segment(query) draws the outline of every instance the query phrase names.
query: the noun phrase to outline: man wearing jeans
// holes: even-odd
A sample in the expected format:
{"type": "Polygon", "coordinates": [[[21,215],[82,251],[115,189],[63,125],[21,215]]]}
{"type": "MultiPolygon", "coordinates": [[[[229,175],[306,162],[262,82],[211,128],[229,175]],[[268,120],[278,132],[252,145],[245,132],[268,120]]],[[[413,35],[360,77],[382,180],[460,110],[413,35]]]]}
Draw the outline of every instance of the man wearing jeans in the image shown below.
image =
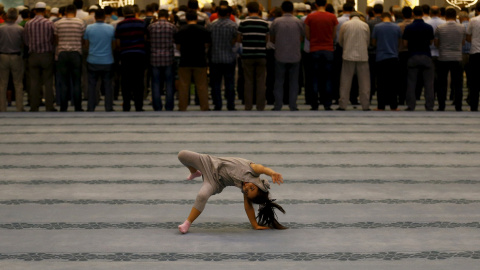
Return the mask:
{"type": "Polygon", "coordinates": [[[304,24],[292,14],[294,7],[292,1],[284,1],[281,6],[284,13],[283,16],[274,20],[270,28],[271,41],[275,44],[275,84],[274,89],[275,103],[274,110],[281,111],[283,104],[283,96],[285,76],[289,76],[289,107],[292,112],[298,110],[296,103],[299,89],[299,85],[298,81],[301,56],[301,41],[304,35],[304,24]]]}
{"type": "Polygon", "coordinates": [[[235,110],[235,100],[234,83],[235,71],[236,53],[232,50],[237,37],[237,24],[230,20],[231,7],[223,5],[218,8],[218,19],[207,27],[211,32],[212,41],[210,70],[212,82],[212,97],[214,105],[214,110],[219,111],[222,109],[221,86],[222,78],[224,78],[225,90],[225,96],[227,100],[227,109],[230,111],[235,110]]]}
{"type": "Polygon", "coordinates": [[[88,111],[94,111],[97,103],[96,87],[98,78],[102,78],[105,89],[105,111],[113,111],[113,100],[112,77],[112,68],[113,62],[112,44],[114,41],[114,30],[113,26],[104,23],[105,17],[105,12],[101,8],[95,11],[96,23],[87,26],[84,36],[89,52],[87,59],[88,77],[89,86],[88,89],[88,111]]]}
{"type": "Polygon", "coordinates": [[[164,9],[161,9],[158,14],[159,20],[156,22],[148,26],[150,42],[150,48],[151,54],[150,61],[152,68],[152,103],[154,111],[161,111],[163,107],[161,97],[161,90],[165,86],[166,90],[165,109],[171,112],[174,108],[174,73],[173,69],[174,59],[174,36],[177,31],[177,29],[172,23],[168,22],[168,11],[164,9]]]}
{"type": "Polygon", "coordinates": [[[337,19],[335,15],[326,11],[325,9],[327,2],[326,0],[316,0],[317,12],[309,14],[305,21],[305,33],[307,38],[310,42],[310,48],[313,64],[313,72],[312,76],[313,80],[313,86],[314,96],[311,102],[311,110],[318,110],[318,96],[319,93],[325,110],[331,110],[332,98],[332,77],[334,42],[336,30],[338,23],[337,19]]]}
{"type": "Polygon", "coordinates": [[[67,111],[69,99],[69,93],[73,93],[73,99],[75,111],[83,111],[81,103],[82,102],[81,83],[82,59],[82,38],[84,34],[85,28],[84,22],[80,19],[76,18],[76,8],[73,4],[66,7],[66,16],[54,23],[55,29],[55,39],[57,46],[57,56],[58,60],[57,65],[57,72],[61,77],[56,79],[60,81],[60,87],[59,91],[60,97],[60,111],[67,111]]]}
{"type": "Polygon", "coordinates": [[[430,45],[432,44],[434,37],[434,32],[433,27],[423,21],[423,11],[421,7],[418,6],[413,9],[414,16],[414,20],[411,24],[406,26],[403,35],[403,43],[408,49],[410,56],[407,64],[408,66],[408,78],[406,99],[407,107],[406,111],[415,111],[416,100],[415,91],[419,73],[423,76],[423,81],[425,89],[425,109],[428,111],[433,111],[434,103],[434,69],[433,62],[431,58],[430,45]]]}
{"type": "Polygon", "coordinates": [[[387,103],[392,111],[397,111],[398,101],[398,86],[399,82],[398,77],[399,73],[398,50],[399,44],[401,41],[402,35],[400,27],[392,21],[390,13],[384,12],[381,16],[383,22],[375,25],[373,29],[372,38],[372,45],[377,48],[375,56],[377,71],[377,99],[378,103],[376,111],[384,111],[387,103]]]}

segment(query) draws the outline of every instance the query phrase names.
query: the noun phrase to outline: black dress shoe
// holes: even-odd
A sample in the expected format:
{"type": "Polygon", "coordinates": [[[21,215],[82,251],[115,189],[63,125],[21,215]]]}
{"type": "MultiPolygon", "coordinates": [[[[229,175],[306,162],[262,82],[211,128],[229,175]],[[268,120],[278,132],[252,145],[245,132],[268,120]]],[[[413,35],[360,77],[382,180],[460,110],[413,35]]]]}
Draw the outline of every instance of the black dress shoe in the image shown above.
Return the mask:
{"type": "Polygon", "coordinates": [[[345,109],[338,107],[340,108],[335,109],[338,111],[345,111],[345,109]]]}

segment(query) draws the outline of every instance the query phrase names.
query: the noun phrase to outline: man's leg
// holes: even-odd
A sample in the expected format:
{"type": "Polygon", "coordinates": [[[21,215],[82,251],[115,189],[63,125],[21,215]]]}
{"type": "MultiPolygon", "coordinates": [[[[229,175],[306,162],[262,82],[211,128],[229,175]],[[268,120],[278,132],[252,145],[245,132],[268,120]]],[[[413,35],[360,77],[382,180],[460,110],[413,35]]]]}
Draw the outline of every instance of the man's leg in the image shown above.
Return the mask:
{"type": "Polygon", "coordinates": [[[174,81],[175,76],[174,73],[174,67],[175,66],[171,65],[165,67],[164,76],[165,74],[165,87],[166,91],[165,100],[165,109],[168,111],[172,111],[174,108],[174,92],[175,94],[174,81]]]}
{"type": "Polygon", "coordinates": [[[263,111],[265,107],[266,103],[266,83],[265,85],[266,79],[266,59],[259,59],[255,62],[257,62],[256,71],[256,86],[257,84],[256,91],[256,107],[257,111],[263,111]]]}
{"type": "Polygon", "coordinates": [[[40,96],[41,88],[41,60],[38,54],[34,53],[29,55],[28,63],[29,67],[30,94],[29,97],[30,111],[38,112],[41,98],[40,96]]]}
{"type": "Polygon", "coordinates": [[[275,61],[275,69],[274,97],[274,110],[281,110],[283,105],[283,99],[284,85],[286,73],[286,64],[278,61],[275,61]]]}
{"type": "Polygon", "coordinates": [[[89,112],[95,111],[95,108],[97,103],[96,88],[98,77],[99,70],[98,65],[88,63],[87,65],[88,77],[88,90],[87,97],[88,95],[87,111],[91,111],[89,112]]]}
{"type": "Polygon", "coordinates": [[[347,107],[350,94],[350,91],[352,82],[352,78],[355,71],[355,62],[343,60],[342,67],[340,85],[340,90],[339,109],[341,109],[345,110],[347,107]]]}
{"type": "Polygon", "coordinates": [[[480,74],[480,53],[476,53],[478,54],[474,54],[470,55],[470,63],[469,61],[470,67],[470,71],[472,75],[472,80],[471,85],[472,85],[470,93],[470,110],[473,111],[478,111],[479,96],[480,88],[480,77],[477,75],[480,74]]]}
{"type": "Polygon", "coordinates": [[[430,57],[426,56],[421,56],[421,62],[424,68],[423,71],[423,76],[425,88],[425,109],[428,111],[433,111],[434,105],[434,66],[432,61],[430,57]]]}
{"type": "Polygon", "coordinates": [[[322,98],[323,102],[323,105],[326,110],[330,110],[332,108],[330,108],[332,104],[332,87],[333,65],[333,52],[327,51],[323,51],[324,59],[324,63],[323,68],[326,80],[325,81],[325,87],[324,94],[322,98]]]}
{"type": "Polygon", "coordinates": [[[387,101],[389,101],[390,109],[393,110],[397,110],[398,108],[399,84],[399,80],[398,76],[399,72],[399,60],[395,58],[391,59],[390,60],[390,64],[389,64],[391,72],[388,73],[389,81],[391,86],[390,87],[387,91],[386,95],[387,97],[387,101]]]}
{"type": "Polygon", "coordinates": [[[209,107],[208,86],[208,80],[207,69],[206,67],[202,67],[200,68],[193,68],[193,73],[195,84],[197,91],[199,99],[200,105],[200,109],[203,111],[210,111],[209,107]]]}
{"type": "Polygon", "coordinates": [[[23,60],[21,56],[12,55],[11,70],[12,75],[15,89],[15,99],[17,113],[23,111],[23,79],[24,73],[23,60]]]}
{"type": "Polygon", "coordinates": [[[129,59],[127,54],[125,54],[120,56],[121,61],[120,59],[121,64],[120,65],[120,70],[121,78],[121,84],[123,103],[123,111],[130,111],[131,107],[131,104],[132,94],[130,86],[131,76],[133,74],[129,74],[130,70],[129,63],[129,59]]]}
{"type": "Polygon", "coordinates": [[[6,94],[7,90],[10,71],[9,64],[10,62],[9,55],[0,54],[0,111],[5,113],[7,106],[6,94]]]}
{"type": "Polygon", "coordinates": [[[72,71],[71,71],[73,86],[73,99],[75,110],[76,111],[82,111],[82,89],[81,85],[82,75],[82,56],[77,52],[72,52],[70,53],[71,57],[72,71]]]}
{"type": "Polygon", "coordinates": [[[454,99],[455,107],[456,111],[462,111],[463,93],[463,71],[462,67],[461,62],[455,61],[451,63],[451,76],[453,89],[455,97],[454,99]]]}
{"type": "Polygon", "coordinates": [[[359,84],[359,91],[360,105],[361,103],[363,111],[369,110],[370,101],[371,93],[370,94],[371,88],[370,84],[371,82],[370,77],[368,65],[368,62],[357,62],[356,67],[356,71],[359,84]]]}
{"type": "Polygon", "coordinates": [[[151,80],[152,80],[151,84],[152,88],[152,104],[154,111],[161,111],[162,109],[161,93],[161,89],[163,86],[163,82],[165,82],[161,79],[163,68],[164,67],[154,67],[153,65],[152,70],[152,75],[151,80]]]}
{"type": "Polygon", "coordinates": [[[113,111],[113,97],[114,97],[112,81],[113,83],[113,65],[102,65],[102,78],[105,90],[105,101],[104,105],[107,112],[109,111],[113,111]]]}
{"type": "Polygon", "coordinates": [[[224,76],[225,90],[225,97],[227,101],[227,109],[230,110],[235,110],[235,62],[233,62],[229,64],[225,64],[224,76]]]}
{"type": "Polygon", "coordinates": [[[417,58],[419,56],[412,56],[408,61],[408,70],[407,77],[408,75],[407,87],[406,98],[407,110],[411,110],[411,111],[415,110],[416,104],[416,93],[417,79],[419,68],[418,69],[417,58]]]}
{"type": "Polygon", "coordinates": [[[222,110],[222,100],[221,91],[222,73],[223,65],[218,63],[211,63],[210,66],[210,76],[212,87],[212,89],[211,94],[214,106],[214,110],[218,111],[222,110]]]}
{"type": "Polygon", "coordinates": [[[242,59],[243,70],[244,80],[244,93],[245,110],[251,110],[253,106],[253,96],[254,70],[255,72],[254,60],[248,59],[242,59]]]}
{"type": "Polygon", "coordinates": [[[322,58],[321,52],[317,51],[312,53],[311,52],[312,67],[312,71],[311,76],[312,80],[312,92],[310,104],[311,106],[311,110],[318,110],[319,102],[320,82],[321,72],[322,74],[321,67],[321,60],[322,62],[321,56],[322,58]]]}
{"type": "Polygon", "coordinates": [[[445,109],[446,98],[447,92],[448,77],[449,67],[449,63],[445,61],[438,61],[437,66],[437,72],[438,79],[436,87],[437,96],[438,104],[439,108],[437,109],[440,111],[444,111],[445,109]]]}
{"type": "Polygon", "coordinates": [[[382,61],[376,62],[377,72],[378,77],[377,84],[377,103],[378,101],[377,109],[380,110],[385,110],[386,100],[386,92],[390,90],[388,88],[391,82],[388,81],[388,74],[393,71],[388,69],[388,60],[384,60],[382,61]]]}
{"type": "Polygon", "coordinates": [[[68,52],[60,52],[58,56],[57,67],[57,80],[59,83],[60,89],[57,89],[57,94],[59,94],[60,106],[60,111],[67,111],[68,107],[68,91],[70,91],[70,74],[71,70],[68,65],[68,52]]]}
{"type": "Polygon", "coordinates": [[[289,107],[291,111],[295,111],[298,110],[297,105],[297,101],[299,90],[299,83],[298,81],[300,69],[300,62],[296,62],[298,63],[294,63],[290,64],[289,75],[290,80],[289,81],[290,86],[289,89],[289,107]]]}
{"type": "Polygon", "coordinates": [[[179,98],[179,110],[181,111],[185,111],[187,110],[188,102],[188,98],[190,94],[190,88],[192,73],[191,68],[183,67],[179,67],[178,71],[179,79],[178,100],[179,98]]]}
{"type": "Polygon", "coordinates": [[[54,62],[53,53],[43,53],[45,54],[41,54],[42,63],[41,68],[42,66],[42,80],[45,87],[45,94],[44,92],[45,98],[45,103],[46,111],[55,111],[54,105],[54,92],[53,88],[54,76],[53,72],[54,70],[54,62]]]}
{"type": "Polygon", "coordinates": [[[399,104],[403,105],[405,104],[407,87],[408,77],[408,67],[407,65],[409,54],[408,52],[400,52],[399,55],[399,74],[398,72],[399,78],[399,85],[398,90],[399,100],[399,104]]]}

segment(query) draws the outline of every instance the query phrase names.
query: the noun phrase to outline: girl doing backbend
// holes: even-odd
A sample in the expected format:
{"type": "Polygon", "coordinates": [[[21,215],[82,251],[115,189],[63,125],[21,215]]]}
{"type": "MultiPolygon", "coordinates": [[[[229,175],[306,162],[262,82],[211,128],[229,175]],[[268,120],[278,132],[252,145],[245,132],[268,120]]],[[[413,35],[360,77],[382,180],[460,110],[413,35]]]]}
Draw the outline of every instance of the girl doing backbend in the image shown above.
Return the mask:
{"type": "Polygon", "coordinates": [[[262,174],[269,175],[272,179],[273,183],[281,184],[283,181],[282,175],[276,172],[271,169],[242,158],[222,158],[183,150],[178,155],[178,159],[189,169],[190,173],[186,180],[191,180],[197,177],[203,176],[203,183],[190,213],[186,221],[182,224],[178,226],[180,232],[186,234],[191,225],[202,212],[210,196],[220,193],[227,186],[235,186],[241,189],[244,197],[244,205],[247,216],[253,228],[259,230],[272,228],[279,229],[287,229],[277,221],[274,208],[276,208],[283,213],[285,213],[283,208],[269,198],[269,192],[270,186],[267,180],[258,178],[262,174]],[[255,216],[255,212],[252,203],[260,205],[257,220],[255,216]]]}

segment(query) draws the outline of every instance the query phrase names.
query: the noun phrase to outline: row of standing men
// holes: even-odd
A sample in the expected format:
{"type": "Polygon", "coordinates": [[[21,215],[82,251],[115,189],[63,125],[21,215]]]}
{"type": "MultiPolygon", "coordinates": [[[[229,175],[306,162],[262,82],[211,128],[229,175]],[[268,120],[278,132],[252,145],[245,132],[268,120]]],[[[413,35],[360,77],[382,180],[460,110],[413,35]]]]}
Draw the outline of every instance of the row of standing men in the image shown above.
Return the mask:
{"type": "MultiPolygon", "coordinates": [[[[298,110],[296,100],[301,85],[300,70],[304,72],[306,101],[316,111],[321,103],[326,110],[331,110],[332,100],[339,100],[339,110],[345,110],[349,100],[355,104],[357,96],[349,94],[351,89],[358,89],[363,110],[369,110],[371,94],[378,92],[378,110],[384,110],[387,104],[393,110],[398,110],[398,103],[407,102],[407,110],[414,110],[417,97],[418,74],[422,75],[425,88],[426,110],[433,110],[433,99],[436,91],[440,110],[444,110],[447,84],[442,74],[436,82],[433,74],[451,73],[456,110],[461,110],[463,77],[463,70],[456,65],[462,62],[462,42],[465,36],[471,40],[473,30],[457,24],[442,32],[420,25],[423,15],[404,7],[402,23],[394,24],[389,14],[384,14],[382,5],[374,6],[374,17],[367,21],[363,15],[354,11],[351,3],[344,4],[342,17],[338,18],[325,11],[326,1],[316,0],[317,11],[302,18],[293,15],[293,3],[289,1],[282,3],[283,15],[270,23],[259,18],[259,5],[254,1],[247,5],[249,16],[238,25],[230,19],[231,8],[225,3],[218,8],[218,19],[210,24],[205,14],[198,11],[198,2],[190,0],[188,10],[178,12],[180,29],[168,21],[169,16],[165,9],[158,11],[159,21],[137,19],[135,7],[128,6],[123,9],[125,19],[112,25],[106,24],[104,10],[95,10],[95,23],[87,25],[77,18],[77,7],[68,6],[66,17],[52,24],[44,18],[45,3],[36,3],[37,16],[25,25],[25,30],[15,27],[21,38],[8,40],[0,50],[1,63],[23,62],[16,59],[22,51],[13,51],[24,42],[28,47],[28,64],[32,87],[28,94],[32,112],[38,110],[41,86],[45,85],[46,111],[56,110],[53,106],[53,73],[47,72],[53,65],[53,56],[55,56],[57,71],[57,90],[61,111],[67,111],[68,101],[72,98],[76,111],[82,111],[81,96],[82,51],[88,47],[87,65],[89,88],[87,110],[93,111],[98,102],[97,81],[102,78],[106,111],[113,111],[113,96],[112,79],[114,72],[114,48],[118,51],[122,81],[123,111],[129,111],[132,99],[138,112],[143,110],[144,72],[148,65],[152,82],[152,102],[154,110],[162,110],[161,88],[165,87],[165,110],[173,110],[175,72],[179,79],[178,90],[179,110],[186,110],[189,102],[190,83],[193,78],[202,110],[209,110],[207,68],[209,64],[214,110],[222,110],[221,82],[223,77],[228,110],[235,110],[235,67],[239,48],[235,44],[241,43],[241,67],[244,91],[238,91],[246,110],[251,110],[255,102],[257,110],[264,110],[266,102],[275,104],[273,110],[281,110],[285,99],[291,110],[298,110]],[[274,73],[271,91],[266,91],[265,82],[268,52],[268,39],[274,50],[274,73]],[[447,57],[435,55],[430,43],[434,38],[442,54],[446,52],[447,57]],[[176,59],[173,44],[177,47],[180,57],[176,59]],[[444,38],[455,41],[445,45],[444,38]],[[351,83],[356,74],[358,83],[351,83]],[[459,34],[451,37],[455,28],[459,34]],[[176,72],[175,61],[179,65],[176,72]]],[[[472,111],[478,109],[478,96],[471,91],[470,102],[472,111]]],[[[19,91],[18,77],[14,81],[18,96],[23,96],[19,91]]],[[[6,21],[14,21],[12,12],[8,11],[6,21]]],[[[21,99],[17,100],[17,110],[23,110],[21,99]]],[[[456,11],[453,19],[450,11],[449,22],[456,21],[456,11]]],[[[432,12],[431,21],[435,20],[436,13],[432,12]]]]}

